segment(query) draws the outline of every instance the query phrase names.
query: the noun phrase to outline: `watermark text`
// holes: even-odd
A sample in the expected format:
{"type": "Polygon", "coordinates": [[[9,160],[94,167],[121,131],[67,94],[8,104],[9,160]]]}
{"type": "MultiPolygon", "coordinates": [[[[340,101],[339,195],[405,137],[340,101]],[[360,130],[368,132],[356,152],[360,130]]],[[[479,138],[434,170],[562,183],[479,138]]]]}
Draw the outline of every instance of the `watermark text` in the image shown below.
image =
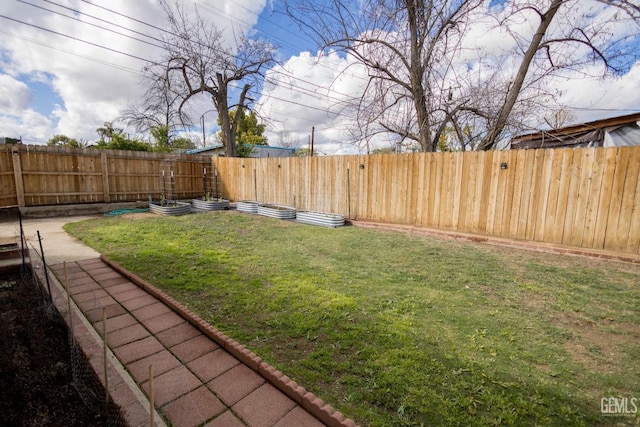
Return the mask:
{"type": "Polygon", "coordinates": [[[638,408],[640,405],[639,399],[635,397],[630,397],[610,396],[601,398],[600,403],[601,414],[613,416],[633,416],[638,414],[638,408]]]}

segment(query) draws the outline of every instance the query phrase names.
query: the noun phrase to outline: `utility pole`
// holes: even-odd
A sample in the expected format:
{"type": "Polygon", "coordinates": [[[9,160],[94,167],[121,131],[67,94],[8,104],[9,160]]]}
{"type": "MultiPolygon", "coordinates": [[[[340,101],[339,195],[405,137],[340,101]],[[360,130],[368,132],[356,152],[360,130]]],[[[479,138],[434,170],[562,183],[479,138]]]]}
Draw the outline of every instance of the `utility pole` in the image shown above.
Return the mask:
{"type": "Polygon", "coordinates": [[[203,144],[202,146],[203,148],[206,147],[206,143],[205,126],[205,122],[204,113],[201,117],[202,131],[203,140],[203,144]]]}
{"type": "Polygon", "coordinates": [[[311,140],[311,147],[310,156],[313,157],[314,153],[314,139],[315,127],[312,127],[311,140]]]}

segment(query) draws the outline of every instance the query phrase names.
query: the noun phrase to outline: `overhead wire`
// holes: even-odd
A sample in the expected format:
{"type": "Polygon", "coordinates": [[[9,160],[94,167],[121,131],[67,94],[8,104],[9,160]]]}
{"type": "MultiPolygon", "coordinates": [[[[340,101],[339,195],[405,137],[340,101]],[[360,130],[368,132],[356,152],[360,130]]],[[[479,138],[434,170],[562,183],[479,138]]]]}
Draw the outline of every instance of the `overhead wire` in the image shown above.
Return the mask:
{"type": "MultiPolygon", "coordinates": [[[[79,15],[84,15],[102,22],[108,23],[117,27],[152,39],[164,43],[164,41],[155,37],[149,35],[86,13],[54,2],[50,0],[42,0],[49,3],[71,11],[79,15]]],[[[330,91],[341,96],[351,98],[351,96],[337,91],[328,87],[303,79],[291,73],[284,72],[273,67],[270,71],[277,74],[299,81],[322,90],[330,91]]],[[[171,35],[176,36],[176,34],[164,29],[137,19],[130,16],[90,2],[83,0],[85,2],[102,9],[158,30],[171,35]]],[[[161,46],[142,40],[132,37],[128,35],[111,30],[98,26],[97,27],[129,38],[161,48],[161,46]]],[[[317,95],[303,87],[289,83],[293,87],[295,87],[308,94],[317,95]]],[[[24,0],[17,0],[17,1],[55,13],[60,13],[34,5],[24,0]]],[[[221,9],[199,2],[199,3],[208,8],[224,13],[221,9]]],[[[89,25],[97,26],[74,17],[70,17],[66,15],[61,15],[89,25]]],[[[212,47],[213,50],[228,56],[233,56],[223,50],[212,47]]],[[[344,102],[342,98],[337,98],[327,94],[326,97],[340,102],[344,102]]],[[[234,3],[251,13],[256,13],[235,2],[234,3]]],[[[326,64],[318,63],[334,71],[338,68],[326,66],[326,64]]],[[[249,25],[247,22],[234,18],[238,22],[249,25]]],[[[353,74],[352,76],[362,78],[353,74]]],[[[283,29],[284,27],[277,25],[283,29]]]]}
{"type": "Polygon", "coordinates": [[[134,75],[141,76],[139,70],[108,62],[104,60],[94,58],[71,51],[60,48],[42,41],[29,38],[10,33],[0,29],[0,32],[7,35],[27,42],[39,45],[45,47],[77,57],[94,62],[127,72],[134,75]]]}
{"type": "MultiPolygon", "coordinates": [[[[40,0],[70,11],[78,15],[83,15],[96,20],[130,32],[136,34],[143,36],[162,43],[163,40],[142,32],[115,23],[81,11],[49,0],[40,0]]],[[[67,18],[102,29],[109,32],[116,34],[159,48],[163,48],[163,46],[152,43],[145,40],[139,39],[123,33],[118,32],[114,30],[91,23],[72,16],[64,15],[62,13],[33,4],[24,0],[15,0],[17,1],[67,18]]]]}
{"type": "Polygon", "coordinates": [[[149,62],[147,59],[112,48],[105,46],[86,40],[81,39],[77,37],[66,34],[37,25],[14,18],[9,17],[5,15],[0,14],[0,18],[6,19],[21,24],[63,37],[71,39],[78,42],[109,51],[126,56],[131,58],[140,60],[144,62],[149,62]]]}
{"type": "MultiPolygon", "coordinates": [[[[162,28],[106,7],[93,3],[88,0],[80,0],[83,2],[117,15],[157,30],[172,36],[180,36],[164,28],[162,28]]],[[[330,90],[342,96],[350,96],[334,90],[303,79],[292,74],[277,70],[273,67],[270,71],[277,73],[282,75],[325,90],[330,90]]],[[[217,11],[225,15],[224,11],[216,7],[198,1],[196,2],[209,9],[217,11]]],[[[324,63],[318,62],[320,66],[331,70],[341,72],[340,68],[330,66],[324,63]]],[[[206,46],[219,53],[232,57],[234,56],[223,50],[210,46],[206,46]]],[[[346,74],[347,76],[359,79],[365,81],[364,77],[353,74],[346,74]]],[[[244,25],[249,26],[250,24],[237,18],[231,18],[235,21],[244,25]]],[[[289,30],[277,24],[273,24],[283,30],[295,35],[289,30]]],[[[233,2],[250,13],[256,13],[243,6],[233,2]]],[[[271,34],[267,34],[268,39],[274,39],[278,40],[278,38],[271,34]]],[[[77,10],[74,12],[81,14],[86,14],[77,10]]],[[[49,0],[43,0],[50,3],[57,4],[49,0]]],[[[118,26],[124,29],[127,27],[118,26]]],[[[258,32],[265,32],[259,29],[258,32]]],[[[134,33],[136,31],[128,29],[134,33]]]]}
{"type": "MultiPolygon", "coordinates": [[[[115,53],[134,58],[145,62],[152,63],[150,60],[124,52],[120,50],[108,47],[73,36],[13,18],[2,15],[0,15],[3,18],[44,31],[72,39],[76,41],[111,51],[115,53]]],[[[75,20],[82,23],[129,38],[133,40],[158,47],[160,46],[138,38],[119,32],[73,17],[31,3],[24,0],[16,0],[24,4],[44,10],[48,12],[55,13],[66,18],[75,20]]],[[[273,68],[271,71],[277,74],[284,76],[293,80],[297,80],[326,92],[322,97],[337,102],[344,102],[344,98],[338,98],[329,94],[332,92],[342,96],[349,97],[350,96],[320,85],[313,83],[273,68]]],[[[61,7],[79,15],[84,15],[102,22],[108,23],[122,29],[156,40],[161,40],[156,38],[124,26],[112,23],[106,20],[69,7],[64,6],[49,0],[43,0],[46,2],[53,5],[61,7]]],[[[333,112],[326,109],[283,98],[270,94],[264,96],[267,96],[280,101],[298,106],[315,110],[325,112],[329,115],[338,116],[342,114],[333,112]]],[[[108,8],[84,1],[85,2],[134,21],[167,33],[167,30],[153,25],[108,8]]],[[[318,96],[322,96],[313,90],[288,82],[291,92],[303,95],[318,96]]],[[[54,47],[42,44],[47,47],[54,47]]],[[[93,60],[99,62],[105,61],[93,60]]]]}

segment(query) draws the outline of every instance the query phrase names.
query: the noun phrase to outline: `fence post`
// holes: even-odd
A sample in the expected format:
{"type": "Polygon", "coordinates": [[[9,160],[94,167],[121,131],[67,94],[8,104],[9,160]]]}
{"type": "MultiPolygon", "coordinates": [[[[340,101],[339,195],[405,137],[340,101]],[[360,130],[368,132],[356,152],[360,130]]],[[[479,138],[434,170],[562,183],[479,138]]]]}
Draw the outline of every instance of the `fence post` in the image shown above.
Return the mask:
{"type": "Polygon", "coordinates": [[[103,187],[103,195],[105,204],[111,202],[110,198],[109,177],[108,162],[106,150],[104,150],[101,154],[102,175],[103,187]]]}
{"type": "Polygon", "coordinates": [[[24,185],[21,166],[20,152],[18,148],[14,146],[12,149],[12,156],[14,175],[15,184],[17,201],[19,207],[24,207],[26,206],[24,190],[24,185]]]}

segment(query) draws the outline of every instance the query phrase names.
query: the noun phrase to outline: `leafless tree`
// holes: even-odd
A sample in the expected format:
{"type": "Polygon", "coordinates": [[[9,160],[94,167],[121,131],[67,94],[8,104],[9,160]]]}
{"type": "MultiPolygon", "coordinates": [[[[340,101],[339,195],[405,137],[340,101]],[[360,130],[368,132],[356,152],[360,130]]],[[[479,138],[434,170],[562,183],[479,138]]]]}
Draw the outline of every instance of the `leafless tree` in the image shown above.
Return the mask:
{"type": "Polygon", "coordinates": [[[447,52],[457,50],[467,24],[466,15],[483,4],[482,0],[439,1],[409,0],[386,2],[371,0],[356,2],[333,0],[321,3],[310,0],[289,0],[286,6],[288,14],[303,26],[323,47],[341,50],[353,56],[369,70],[369,83],[363,97],[359,100],[358,119],[367,132],[392,132],[402,140],[408,139],[416,141],[423,151],[436,151],[438,137],[431,130],[440,123],[446,121],[446,112],[439,108],[443,82],[440,75],[443,71],[442,59],[446,58],[447,52]]]}
{"type": "Polygon", "coordinates": [[[401,142],[407,139],[416,141],[423,151],[435,151],[443,133],[454,131],[463,149],[492,149],[507,132],[522,128],[526,119],[548,105],[555,94],[548,84],[549,78],[596,63],[601,64],[603,73],[624,71],[628,59],[637,59],[637,50],[625,49],[637,36],[637,30],[624,32],[625,25],[637,25],[640,12],[635,0],[508,0],[500,1],[474,0],[399,0],[388,2],[377,0],[330,0],[320,3],[310,0],[286,0],[286,13],[293,18],[325,49],[337,49],[353,57],[367,68],[369,81],[365,91],[355,105],[360,133],[363,137],[378,132],[393,132],[401,142]],[[482,46],[474,48],[468,37],[477,28],[480,17],[487,32],[501,30],[501,37],[509,40],[508,49],[502,52],[483,52],[482,46]],[[487,72],[482,60],[493,60],[493,70],[487,72]]]}
{"type": "Polygon", "coordinates": [[[495,147],[508,122],[511,113],[522,94],[524,87],[532,81],[540,80],[569,69],[577,70],[587,68],[590,64],[598,63],[602,64],[602,73],[622,73],[629,65],[629,61],[635,61],[639,54],[630,54],[624,49],[637,38],[638,23],[640,23],[640,7],[635,0],[599,0],[590,2],[583,0],[549,0],[536,2],[522,1],[507,2],[505,10],[500,13],[500,24],[509,29],[509,21],[525,14],[532,15],[537,18],[535,30],[529,38],[514,32],[509,32],[517,43],[521,59],[498,111],[488,122],[487,131],[477,149],[489,149],[495,147]],[[605,6],[611,10],[609,14],[601,13],[597,17],[594,5],[605,6]],[[626,25],[633,29],[631,33],[617,30],[626,25]]]}
{"type": "Polygon", "coordinates": [[[188,114],[180,114],[178,108],[181,101],[181,94],[175,92],[171,86],[171,82],[167,78],[164,67],[158,66],[151,66],[143,69],[143,84],[147,84],[147,89],[141,100],[124,111],[119,120],[134,128],[137,132],[142,134],[149,133],[152,128],[163,127],[168,129],[170,135],[174,135],[177,129],[192,126],[192,121],[188,114]]]}
{"type": "Polygon", "coordinates": [[[256,39],[250,39],[243,34],[237,35],[234,40],[225,40],[223,32],[210,22],[206,22],[197,12],[190,17],[179,4],[172,5],[163,0],[161,2],[168,18],[168,30],[163,35],[164,58],[160,61],[160,65],[152,66],[149,74],[156,77],[151,83],[157,85],[156,91],[161,93],[167,86],[171,89],[164,92],[176,97],[165,99],[171,102],[177,102],[177,110],[183,122],[188,115],[187,108],[189,102],[204,95],[209,96],[217,112],[223,136],[225,155],[231,157],[237,156],[236,140],[235,136],[238,123],[230,117],[229,111],[235,109],[241,112],[246,106],[248,99],[247,93],[258,80],[262,70],[273,62],[274,48],[269,42],[256,39]],[[229,97],[238,91],[238,103],[229,103],[229,97]]]}

